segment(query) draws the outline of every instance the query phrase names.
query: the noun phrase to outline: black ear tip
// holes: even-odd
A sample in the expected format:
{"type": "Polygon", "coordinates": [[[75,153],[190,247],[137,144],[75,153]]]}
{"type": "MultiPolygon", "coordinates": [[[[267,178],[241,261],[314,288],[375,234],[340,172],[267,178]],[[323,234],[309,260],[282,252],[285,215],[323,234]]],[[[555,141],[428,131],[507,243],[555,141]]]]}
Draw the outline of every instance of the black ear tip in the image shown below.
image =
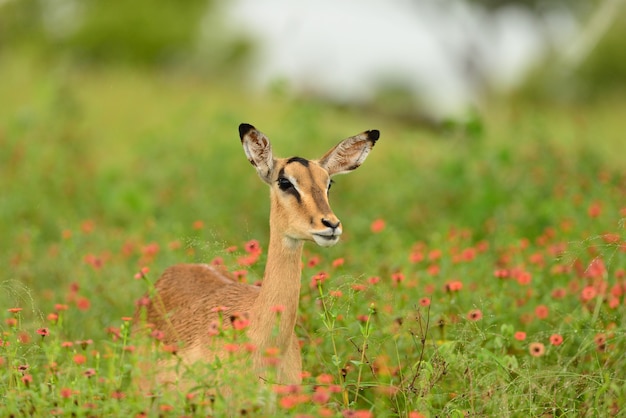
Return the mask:
{"type": "Polygon", "coordinates": [[[240,139],[243,139],[244,135],[245,135],[251,130],[255,129],[253,125],[245,123],[243,123],[239,125],[239,131],[240,139]]]}
{"type": "Polygon", "coordinates": [[[370,130],[366,132],[368,135],[368,139],[373,140],[371,141],[375,142],[379,139],[380,135],[380,131],[378,130],[370,130]]]}

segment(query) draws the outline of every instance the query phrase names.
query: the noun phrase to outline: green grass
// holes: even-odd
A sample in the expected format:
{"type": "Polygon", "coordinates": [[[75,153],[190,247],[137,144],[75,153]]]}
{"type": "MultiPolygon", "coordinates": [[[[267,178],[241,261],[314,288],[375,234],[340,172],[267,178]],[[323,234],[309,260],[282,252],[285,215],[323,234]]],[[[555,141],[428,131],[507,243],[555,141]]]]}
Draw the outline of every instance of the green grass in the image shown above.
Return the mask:
{"type": "MultiPolygon", "coordinates": [[[[170,416],[234,413],[265,415],[273,408],[252,401],[254,388],[243,385],[241,398],[210,400],[200,390],[193,396],[170,392],[154,399],[142,397],[131,384],[139,356],[124,317],[132,316],[136,301],[150,286],[133,276],[145,266],[151,281],[167,266],[179,262],[208,262],[221,256],[232,271],[243,268],[236,263],[246,241],[256,239],[267,249],[268,192],[246,160],[236,133],[239,122],[253,123],[271,138],[276,154],[314,158],[341,139],[367,129],[381,129],[381,139],[361,170],[336,180],[331,197],[333,209],[345,225],[345,239],[329,250],[306,244],[298,335],[303,342],[304,386],[274,395],[274,415],[385,416],[618,416],[626,407],[626,299],[626,178],[623,171],[625,101],[614,98],[578,106],[500,103],[486,111],[475,127],[452,126],[436,133],[384,117],[279,94],[258,95],[230,81],[208,80],[191,74],[140,71],[126,68],[92,69],[16,56],[0,59],[0,249],[0,317],[0,406],[3,416],[133,416],[142,414],[170,416]],[[319,288],[309,284],[320,271],[330,276],[319,288]],[[385,229],[372,233],[370,225],[383,219],[385,229]],[[531,355],[530,344],[541,343],[538,355],[531,355]],[[550,344],[553,334],[562,336],[562,344],[550,344]],[[36,333],[46,327],[49,336],[36,333]]],[[[262,277],[263,257],[246,274],[251,283],[262,277]]]]}

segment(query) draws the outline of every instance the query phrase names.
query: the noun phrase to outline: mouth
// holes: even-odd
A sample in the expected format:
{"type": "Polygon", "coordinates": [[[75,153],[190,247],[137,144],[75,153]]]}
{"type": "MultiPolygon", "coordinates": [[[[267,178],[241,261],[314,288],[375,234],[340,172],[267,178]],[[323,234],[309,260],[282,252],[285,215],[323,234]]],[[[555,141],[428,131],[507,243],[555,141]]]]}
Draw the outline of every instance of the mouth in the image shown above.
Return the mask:
{"type": "Polygon", "coordinates": [[[314,240],[319,246],[326,247],[332,246],[336,244],[338,242],[340,234],[332,233],[334,234],[327,234],[313,233],[312,235],[314,240]]]}

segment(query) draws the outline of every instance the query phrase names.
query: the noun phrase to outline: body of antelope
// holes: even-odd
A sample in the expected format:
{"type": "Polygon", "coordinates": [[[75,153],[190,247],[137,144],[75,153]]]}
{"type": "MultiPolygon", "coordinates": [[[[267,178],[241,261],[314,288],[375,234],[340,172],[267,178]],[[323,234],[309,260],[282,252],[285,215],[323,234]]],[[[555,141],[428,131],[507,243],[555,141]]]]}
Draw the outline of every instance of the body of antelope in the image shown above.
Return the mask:
{"type": "MultiPolygon", "coordinates": [[[[204,264],[179,264],[166,269],[155,285],[143,316],[152,329],[163,332],[162,344],[176,344],[178,361],[190,368],[197,362],[209,362],[225,356],[208,329],[219,320],[223,327],[230,326],[229,319],[243,317],[250,321],[246,331],[249,341],[254,348],[250,355],[254,376],[265,380],[267,366],[263,354],[270,348],[278,351],[278,364],[274,364],[273,384],[300,384],[302,368],[299,343],[294,331],[297,317],[301,282],[301,257],[304,241],[312,241],[323,247],[335,245],[342,233],[342,225],[329,206],[328,193],[333,175],[349,172],[359,167],[379,138],[379,131],[371,130],[343,140],[317,160],[310,160],[298,157],[278,158],[273,155],[271,144],[265,135],[249,124],[240,124],[239,129],[240,138],[246,155],[262,180],[270,186],[270,239],[262,285],[258,287],[239,282],[224,269],[204,264]]],[[[180,383],[182,368],[171,369],[160,363],[156,378],[157,384],[180,383]]],[[[136,316],[141,317],[139,307],[136,316]]]]}

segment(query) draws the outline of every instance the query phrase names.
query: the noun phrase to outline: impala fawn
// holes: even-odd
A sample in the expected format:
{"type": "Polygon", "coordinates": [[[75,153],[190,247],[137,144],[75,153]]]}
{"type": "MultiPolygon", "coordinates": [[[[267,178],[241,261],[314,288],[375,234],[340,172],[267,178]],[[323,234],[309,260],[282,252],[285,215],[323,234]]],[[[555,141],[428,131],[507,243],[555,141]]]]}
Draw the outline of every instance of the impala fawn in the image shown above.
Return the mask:
{"type": "MultiPolygon", "coordinates": [[[[215,336],[210,335],[209,328],[219,320],[223,328],[232,326],[230,321],[243,315],[249,322],[246,332],[252,347],[251,358],[252,372],[256,378],[267,379],[267,366],[263,356],[267,349],[278,350],[278,364],[274,364],[273,384],[301,384],[302,364],[298,340],[294,331],[297,316],[301,281],[301,255],[304,241],[313,241],[324,248],[336,244],[342,232],[341,223],[329,206],[328,193],[333,175],[349,172],[359,167],[379,138],[379,131],[371,130],[343,140],[318,160],[308,160],[300,157],[278,158],[274,156],[268,138],[250,124],[240,124],[239,133],[245,154],[262,180],[270,186],[270,240],[262,286],[253,286],[238,282],[225,270],[205,264],[182,264],[169,267],[155,284],[154,294],[146,305],[145,318],[152,329],[160,330],[164,334],[162,343],[176,345],[178,361],[190,368],[197,362],[209,362],[226,357],[223,347],[215,344],[215,336]]],[[[172,361],[160,363],[156,376],[157,384],[184,383],[180,366],[174,370],[172,361]]],[[[141,314],[138,307],[136,318],[141,314]]]]}

